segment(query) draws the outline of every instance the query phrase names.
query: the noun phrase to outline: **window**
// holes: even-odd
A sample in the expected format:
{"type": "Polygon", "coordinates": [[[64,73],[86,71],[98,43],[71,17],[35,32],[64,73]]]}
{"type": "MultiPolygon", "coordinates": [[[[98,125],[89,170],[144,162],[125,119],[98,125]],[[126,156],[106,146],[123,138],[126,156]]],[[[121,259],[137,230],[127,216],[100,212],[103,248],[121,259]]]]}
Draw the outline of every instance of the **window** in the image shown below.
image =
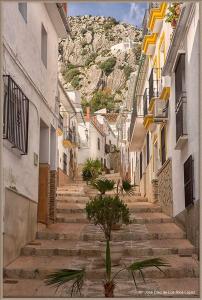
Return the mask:
{"type": "Polygon", "coordinates": [[[150,151],[149,138],[149,133],[148,131],[146,139],[147,149],[146,147],[147,151],[147,166],[149,163],[150,155],[150,151]]]}
{"type": "Polygon", "coordinates": [[[100,138],[97,139],[97,145],[99,151],[100,149],[100,138]]]}
{"type": "Polygon", "coordinates": [[[185,207],[187,207],[191,204],[193,203],[193,162],[192,155],[190,155],[186,162],[184,164],[184,181],[185,199],[185,207]]]}
{"type": "Polygon", "coordinates": [[[164,126],[161,131],[161,159],[162,165],[165,163],[166,159],[166,140],[165,136],[166,132],[166,127],[164,126]]]}
{"type": "Polygon", "coordinates": [[[176,142],[178,142],[179,138],[183,136],[187,135],[186,122],[186,102],[185,81],[185,54],[181,54],[178,60],[175,70],[175,91],[176,111],[176,142]]]}
{"type": "Polygon", "coordinates": [[[143,161],[142,156],[142,151],[140,154],[140,179],[141,179],[143,174],[142,173],[142,165],[143,161]]]}
{"type": "Polygon", "coordinates": [[[3,119],[3,138],[8,140],[12,145],[12,147],[17,149],[23,154],[28,154],[28,136],[29,114],[29,101],[28,99],[17,84],[15,82],[9,75],[3,75],[4,83],[4,96],[3,119]]]}
{"type": "Polygon", "coordinates": [[[66,153],[63,153],[63,170],[66,174],[67,172],[67,157],[66,153]]]}
{"type": "Polygon", "coordinates": [[[185,91],[185,54],[180,54],[175,70],[175,93],[176,105],[178,104],[182,96],[184,91],[185,91]]]}
{"type": "Polygon", "coordinates": [[[19,3],[18,4],[18,8],[25,22],[27,23],[27,3],[25,2],[21,2],[19,3]]]}
{"type": "Polygon", "coordinates": [[[47,33],[42,23],[41,32],[41,58],[43,63],[46,68],[47,68],[47,33]]]}

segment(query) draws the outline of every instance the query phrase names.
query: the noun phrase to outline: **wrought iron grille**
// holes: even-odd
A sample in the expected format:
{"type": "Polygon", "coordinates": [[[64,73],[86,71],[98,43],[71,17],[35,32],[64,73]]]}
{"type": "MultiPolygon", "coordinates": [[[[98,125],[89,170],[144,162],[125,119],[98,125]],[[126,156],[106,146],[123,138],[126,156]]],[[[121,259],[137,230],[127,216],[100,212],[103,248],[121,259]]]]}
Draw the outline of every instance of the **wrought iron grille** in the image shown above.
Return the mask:
{"type": "Polygon", "coordinates": [[[149,79],[149,101],[151,101],[151,99],[155,97],[159,97],[159,95],[161,84],[161,69],[159,68],[153,68],[151,71],[149,79]]]}
{"type": "Polygon", "coordinates": [[[29,101],[21,89],[15,82],[10,75],[3,75],[4,85],[4,95],[3,118],[3,138],[8,140],[12,145],[13,148],[16,148],[24,155],[28,153],[28,136],[29,114],[29,101]]]}
{"type": "Polygon", "coordinates": [[[63,118],[61,114],[59,114],[58,122],[58,126],[63,132],[63,118]]]}
{"type": "Polygon", "coordinates": [[[176,111],[176,143],[180,137],[186,135],[187,135],[186,124],[186,98],[185,93],[180,99],[177,104],[176,111]]]}
{"type": "Polygon", "coordinates": [[[63,153],[63,170],[66,174],[67,172],[67,157],[66,153],[63,153]]]}
{"type": "Polygon", "coordinates": [[[144,112],[144,118],[147,114],[148,115],[149,100],[148,97],[148,90],[146,87],[143,97],[144,112]]]}
{"type": "Polygon", "coordinates": [[[194,175],[193,168],[193,159],[191,154],[184,164],[184,181],[185,199],[185,207],[187,207],[191,204],[193,204],[193,177],[194,179],[193,173],[194,175]]]}

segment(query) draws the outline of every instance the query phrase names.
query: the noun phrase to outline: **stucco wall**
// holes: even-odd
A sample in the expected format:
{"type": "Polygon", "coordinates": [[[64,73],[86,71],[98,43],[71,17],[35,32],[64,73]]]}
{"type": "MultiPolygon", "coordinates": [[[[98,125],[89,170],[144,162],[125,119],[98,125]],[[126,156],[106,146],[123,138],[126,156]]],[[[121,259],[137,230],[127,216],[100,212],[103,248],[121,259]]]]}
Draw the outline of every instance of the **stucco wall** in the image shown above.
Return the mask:
{"type": "Polygon", "coordinates": [[[158,199],[163,211],[164,212],[168,215],[173,216],[173,189],[172,170],[172,162],[169,158],[169,160],[167,160],[159,171],[157,175],[158,179],[158,199]]]}
{"type": "Polygon", "coordinates": [[[186,82],[187,106],[187,111],[186,118],[188,138],[187,142],[181,150],[175,150],[176,142],[176,128],[175,105],[175,81],[174,74],[172,75],[171,86],[170,106],[168,130],[168,139],[170,142],[168,145],[168,150],[169,154],[172,158],[172,162],[173,194],[173,215],[176,216],[185,209],[184,180],[184,163],[191,154],[193,156],[194,164],[194,197],[196,202],[199,198],[199,84],[199,34],[198,11],[197,7],[190,27],[184,41],[184,47],[186,54],[185,70],[186,70],[185,78],[186,82]]]}

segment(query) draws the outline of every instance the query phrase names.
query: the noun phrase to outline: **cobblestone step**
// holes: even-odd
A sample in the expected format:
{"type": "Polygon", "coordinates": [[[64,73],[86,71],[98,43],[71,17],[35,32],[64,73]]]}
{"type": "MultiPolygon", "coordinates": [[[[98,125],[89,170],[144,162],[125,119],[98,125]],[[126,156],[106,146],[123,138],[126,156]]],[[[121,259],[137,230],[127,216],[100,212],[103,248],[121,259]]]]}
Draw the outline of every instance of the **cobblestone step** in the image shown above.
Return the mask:
{"type": "MultiPolygon", "coordinates": [[[[131,213],[156,212],[161,212],[161,206],[146,202],[137,202],[135,203],[129,203],[128,206],[131,213]]],[[[70,206],[69,203],[60,203],[58,200],[57,207],[57,212],[60,213],[77,213],[84,212],[85,208],[85,207],[84,203],[83,205],[79,203],[77,204],[76,202],[75,204],[70,206]]]]}
{"type": "Polygon", "coordinates": [[[57,216],[57,220],[56,218],[57,223],[83,223],[88,224],[89,222],[87,218],[85,213],[75,213],[73,214],[69,213],[58,213],[57,216]]]}
{"type": "Polygon", "coordinates": [[[138,224],[158,223],[169,223],[173,222],[173,220],[172,218],[168,216],[163,213],[153,213],[149,212],[147,213],[135,213],[131,214],[131,219],[133,223],[138,224]]]}
{"type": "MultiPolygon", "coordinates": [[[[112,240],[117,241],[136,241],[140,240],[163,239],[181,239],[185,238],[185,234],[176,224],[170,223],[163,223],[161,224],[131,224],[127,226],[122,226],[121,230],[113,230],[112,236],[112,240]]],[[[100,229],[91,224],[63,223],[59,223],[50,225],[49,228],[43,230],[37,233],[37,238],[42,239],[67,239],[72,240],[97,241],[102,241],[104,238],[104,236],[100,229]]]]}
{"type": "MultiPolygon", "coordinates": [[[[36,279],[40,279],[44,278],[49,274],[59,269],[72,268],[86,268],[86,278],[90,280],[99,279],[104,280],[105,276],[104,261],[103,263],[103,267],[100,267],[99,259],[92,257],[90,258],[86,257],[82,259],[80,256],[74,256],[73,258],[70,256],[53,256],[49,257],[45,256],[21,256],[4,269],[4,278],[13,278],[36,279]]],[[[146,278],[182,278],[187,277],[191,278],[199,276],[199,269],[198,262],[191,257],[181,257],[177,255],[172,255],[168,256],[163,256],[162,258],[171,265],[168,267],[162,267],[163,272],[155,268],[149,268],[144,270],[144,274],[146,278]]],[[[123,265],[124,264],[129,265],[134,262],[134,258],[133,257],[129,258],[123,258],[120,264],[123,265]]],[[[119,278],[127,280],[131,278],[127,272],[119,273],[119,278]]],[[[113,272],[118,271],[121,267],[112,266],[113,272]]],[[[136,278],[141,278],[141,274],[136,273],[136,278]]],[[[145,259],[149,257],[144,257],[145,259]]]]}
{"type": "MultiPolygon", "coordinates": [[[[133,298],[142,297],[156,298],[169,297],[176,297],[174,298],[183,297],[199,297],[199,278],[173,278],[159,279],[147,278],[145,283],[141,280],[137,279],[138,289],[135,288],[134,283],[131,279],[126,281],[120,279],[116,279],[115,297],[129,297],[133,298]]],[[[49,298],[70,298],[70,288],[72,286],[67,284],[67,289],[59,288],[57,291],[49,286],[45,286],[43,280],[31,279],[16,279],[12,280],[4,279],[3,292],[5,297],[16,297],[16,295],[20,298],[38,298],[42,297],[49,298]]],[[[101,280],[92,280],[90,281],[86,279],[83,286],[80,297],[93,298],[104,297],[103,290],[103,284],[101,280]]]]}
{"type": "MultiPolygon", "coordinates": [[[[50,256],[54,255],[65,256],[75,256],[79,255],[84,256],[100,256],[105,248],[105,243],[96,242],[94,243],[88,242],[78,241],[71,242],[67,240],[35,240],[22,248],[21,254],[27,256],[34,256],[32,255],[41,256],[50,256]]],[[[153,240],[143,241],[127,242],[123,242],[116,247],[116,243],[111,245],[111,253],[120,253],[121,255],[126,257],[131,256],[137,257],[138,256],[144,256],[149,255],[153,256],[178,254],[183,255],[192,255],[194,252],[194,248],[192,244],[188,241],[184,239],[174,239],[170,240],[153,240]]]]}

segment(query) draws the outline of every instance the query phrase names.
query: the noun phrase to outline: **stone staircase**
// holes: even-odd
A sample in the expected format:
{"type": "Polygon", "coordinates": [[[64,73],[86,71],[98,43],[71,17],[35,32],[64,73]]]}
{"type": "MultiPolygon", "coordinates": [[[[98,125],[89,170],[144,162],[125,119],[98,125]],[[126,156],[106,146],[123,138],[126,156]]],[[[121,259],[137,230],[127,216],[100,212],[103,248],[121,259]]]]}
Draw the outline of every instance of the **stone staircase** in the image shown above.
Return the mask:
{"type": "MultiPolygon", "coordinates": [[[[69,292],[59,289],[56,293],[54,288],[46,287],[43,281],[44,277],[57,269],[85,267],[87,272],[82,294],[83,297],[103,297],[103,288],[102,283],[105,277],[104,260],[105,243],[103,234],[98,227],[88,223],[85,213],[85,205],[89,198],[86,193],[86,185],[79,180],[65,187],[58,188],[57,195],[57,222],[47,227],[39,229],[35,240],[22,248],[21,256],[4,269],[4,297],[67,297],[69,292]]],[[[113,271],[118,270],[117,261],[121,265],[130,263],[137,259],[144,259],[154,257],[160,257],[170,263],[170,267],[163,268],[164,273],[152,268],[145,270],[146,283],[142,282],[142,278],[137,274],[138,289],[136,289],[133,282],[127,273],[121,273],[116,282],[115,297],[143,297],[147,296],[164,297],[172,296],[189,297],[199,297],[199,265],[194,253],[194,247],[186,238],[185,234],[174,222],[172,218],[164,214],[158,204],[153,204],[136,192],[134,197],[123,197],[130,210],[133,223],[118,230],[113,231],[111,246],[113,271]]],[[[118,174],[110,174],[110,178],[118,178],[118,174]]]]}

